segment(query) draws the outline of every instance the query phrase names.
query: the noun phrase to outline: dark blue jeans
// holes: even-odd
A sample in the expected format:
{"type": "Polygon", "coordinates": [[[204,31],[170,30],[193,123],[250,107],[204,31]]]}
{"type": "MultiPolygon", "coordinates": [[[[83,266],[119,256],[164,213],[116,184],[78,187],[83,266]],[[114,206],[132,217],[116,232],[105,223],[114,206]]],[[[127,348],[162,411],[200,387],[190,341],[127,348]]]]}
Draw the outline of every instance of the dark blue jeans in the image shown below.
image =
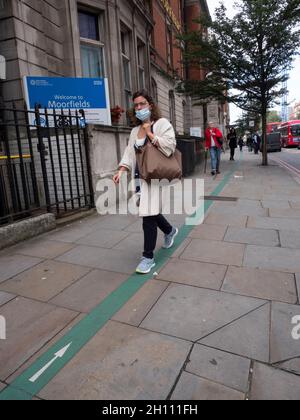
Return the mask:
{"type": "Polygon", "coordinates": [[[221,149],[216,147],[212,147],[211,149],[210,147],[211,165],[212,171],[219,171],[220,166],[221,154],[221,149]]]}

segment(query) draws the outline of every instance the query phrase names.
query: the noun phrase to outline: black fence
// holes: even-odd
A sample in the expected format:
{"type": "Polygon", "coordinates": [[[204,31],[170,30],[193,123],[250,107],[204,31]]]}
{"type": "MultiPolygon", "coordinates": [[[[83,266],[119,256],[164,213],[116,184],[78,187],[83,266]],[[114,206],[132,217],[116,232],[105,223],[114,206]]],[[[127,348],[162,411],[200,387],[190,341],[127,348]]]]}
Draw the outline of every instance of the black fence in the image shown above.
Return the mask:
{"type": "Polygon", "coordinates": [[[11,107],[0,107],[0,225],[41,213],[46,212],[53,212],[59,217],[84,208],[90,208],[94,206],[92,181],[89,160],[89,151],[88,134],[85,119],[84,111],[69,112],[41,109],[36,107],[35,111],[17,108],[14,103],[11,107]]]}

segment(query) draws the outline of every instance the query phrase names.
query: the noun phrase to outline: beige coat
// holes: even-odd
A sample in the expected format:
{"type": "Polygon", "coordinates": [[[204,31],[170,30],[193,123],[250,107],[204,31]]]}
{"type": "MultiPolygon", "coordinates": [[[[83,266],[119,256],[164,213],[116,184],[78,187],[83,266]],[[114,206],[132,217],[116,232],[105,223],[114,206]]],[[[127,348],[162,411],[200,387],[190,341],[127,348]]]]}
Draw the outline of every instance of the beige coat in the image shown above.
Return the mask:
{"type": "MultiPolygon", "coordinates": [[[[141,197],[139,211],[139,215],[142,217],[158,215],[161,211],[161,202],[160,195],[160,186],[151,184],[151,188],[143,179],[141,182],[141,197]]],[[[155,138],[159,143],[159,150],[168,157],[169,157],[175,152],[176,144],[175,132],[170,122],[164,118],[160,118],[153,126],[153,131],[155,138]]],[[[133,179],[136,165],[136,158],[134,145],[138,137],[139,127],[135,127],[132,131],[130,137],[129,142],[119,166],[126,167],[131,172],[133,179]]]]}

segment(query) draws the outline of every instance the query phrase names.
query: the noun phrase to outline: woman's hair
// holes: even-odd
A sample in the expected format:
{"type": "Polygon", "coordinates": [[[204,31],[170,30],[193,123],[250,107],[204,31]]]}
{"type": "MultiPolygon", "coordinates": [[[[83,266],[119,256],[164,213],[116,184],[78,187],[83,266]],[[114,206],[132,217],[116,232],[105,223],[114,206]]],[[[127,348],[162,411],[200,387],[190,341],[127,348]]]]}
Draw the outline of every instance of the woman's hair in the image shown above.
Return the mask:
{"type": "MultiPolygon", "coordinates": [[[[145,98],[152,108],[151,111],[151,120],[155,122],[161,118],[161,114],[157,104],[155,104],[154,100],[146,90],[141,90],[134,93],[134,94],[132,98],[133,102],[136,98],[141,97],[145,98]]],[[[133,126],[137,126],[142,124],[142,123],[138,118],[137,120],[135,110],[133,107],[128,113],[129,116],[131,120],[133,126]]]]}

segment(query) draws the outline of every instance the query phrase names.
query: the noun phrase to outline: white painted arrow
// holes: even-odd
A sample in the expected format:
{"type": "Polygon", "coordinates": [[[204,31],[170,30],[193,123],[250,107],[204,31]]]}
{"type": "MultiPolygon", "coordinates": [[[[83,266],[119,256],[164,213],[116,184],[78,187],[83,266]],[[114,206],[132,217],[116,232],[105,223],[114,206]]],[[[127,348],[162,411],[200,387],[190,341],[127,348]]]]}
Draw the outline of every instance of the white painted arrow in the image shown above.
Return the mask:
{"type": "Polygon", "coordinates": [[[62,349],[56,353],[55,352],[55,357],[49,362],[40,370],[33,376],[28,380],[33,383],[34,383],[58,358],[62,358],[69,348],[71,346],[72,342],[70,343],[62,349]]]}

